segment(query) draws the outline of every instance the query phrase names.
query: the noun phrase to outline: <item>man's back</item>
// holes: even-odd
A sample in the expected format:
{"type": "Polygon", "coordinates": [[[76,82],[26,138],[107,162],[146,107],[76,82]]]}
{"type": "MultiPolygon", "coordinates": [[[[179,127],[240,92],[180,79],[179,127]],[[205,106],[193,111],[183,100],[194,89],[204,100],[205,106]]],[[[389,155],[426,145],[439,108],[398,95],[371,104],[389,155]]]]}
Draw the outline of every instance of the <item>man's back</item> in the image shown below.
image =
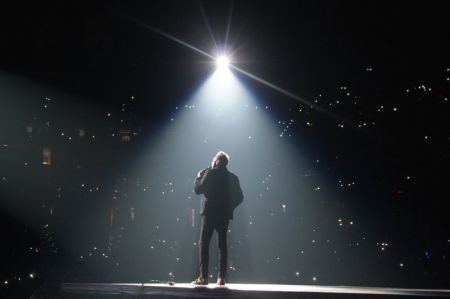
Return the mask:
{"type": "Polygon", "coordinates": [[[242,202],[243,198],[242,190],[241,190],[238,177],[234,174],[228,171],[226,167],[220,167],[222,168],[211,169],[207,170],[202,177],[197,179],[194,188],[195,193],[202,194],[201,199],[201,207],[200,211],[201,215],[221,217],[225,216],[229,219],[233,218],[233,209],[242,202]]]}

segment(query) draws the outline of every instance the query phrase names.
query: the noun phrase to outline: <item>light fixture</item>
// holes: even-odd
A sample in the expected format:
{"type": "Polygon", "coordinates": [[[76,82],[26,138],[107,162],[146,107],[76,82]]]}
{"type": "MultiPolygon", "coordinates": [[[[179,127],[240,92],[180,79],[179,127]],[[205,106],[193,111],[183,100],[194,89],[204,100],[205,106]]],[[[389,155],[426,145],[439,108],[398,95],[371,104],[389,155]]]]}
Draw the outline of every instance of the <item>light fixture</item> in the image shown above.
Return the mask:
{"type": "Polygon", "coordinates": [[[228,57],[224,55],[220,55],[216,60],[217,67],[220,69],[224,69],[228,68],[230,62],[228,57]]]}

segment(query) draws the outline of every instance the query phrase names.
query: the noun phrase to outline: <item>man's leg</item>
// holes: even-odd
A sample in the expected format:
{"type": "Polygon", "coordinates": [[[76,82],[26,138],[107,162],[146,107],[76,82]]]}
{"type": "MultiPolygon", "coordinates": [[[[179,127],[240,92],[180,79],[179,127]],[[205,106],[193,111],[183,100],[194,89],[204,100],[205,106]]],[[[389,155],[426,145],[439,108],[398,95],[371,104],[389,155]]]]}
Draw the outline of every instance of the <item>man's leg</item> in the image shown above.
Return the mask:
{"type": "Polygon", "coordinates": [[[218,234],[218,238],[219,258],[219,278],[221,278],[225,279],[227,268],[227,235],[229,219],[217,219],[216,229],[218,234]]]}
{"type": "Polygon", "coordinates": [[[200,265],[200,277],[206,280],[208,279],[209,252],[209,246],[214,229],[213,223],[207,217],[203,216],[202,219],[201,235],[199,243],[200,257],[199,263],[200,265]]]}

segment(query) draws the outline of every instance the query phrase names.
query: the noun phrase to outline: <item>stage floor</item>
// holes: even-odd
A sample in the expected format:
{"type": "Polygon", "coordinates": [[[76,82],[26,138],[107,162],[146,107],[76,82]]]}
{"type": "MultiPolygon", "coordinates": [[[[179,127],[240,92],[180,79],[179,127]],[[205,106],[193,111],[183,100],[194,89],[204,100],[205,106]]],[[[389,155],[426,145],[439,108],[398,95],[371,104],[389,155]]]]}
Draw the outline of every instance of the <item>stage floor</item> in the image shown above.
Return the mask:
{"type": "Polygon", "coordinates": [[[156,298],[167,297],[198,298],[315,298],[387,298],[412,297],[417,298],[446,297],[450,298],[450,290],[444,289],[416,289],[394,288],[368,287],[334,286],[302,285],[253,284],[236,284],[232,283],[225,286],[218,286],[214,283],[207,286],[195,286],[188,283],[176,283],[173,285],[157,283],[63,283],[61,290],[66,295],[65,298],[93,298],[97,295],[102,295],[101,298],[117,296],[124,297],[131,296],[134,298],[137,296],[148,298],[152,297],[156,298]]]}

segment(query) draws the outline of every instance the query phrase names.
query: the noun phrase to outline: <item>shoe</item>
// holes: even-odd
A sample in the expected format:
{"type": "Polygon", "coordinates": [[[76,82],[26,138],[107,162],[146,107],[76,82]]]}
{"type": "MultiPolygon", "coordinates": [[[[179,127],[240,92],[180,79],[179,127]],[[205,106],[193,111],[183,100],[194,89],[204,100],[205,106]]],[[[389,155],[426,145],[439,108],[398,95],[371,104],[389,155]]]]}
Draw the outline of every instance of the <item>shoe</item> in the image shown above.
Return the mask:
{"type": "Polygon", "coordinates": [[[191,284],[198,285],[208,285],[208,280],[200,277],[196,278],[193,282],[192,280],[191,284]]]}
{"type": "Polygon", "coordinates": [[[217,285],[225,285],[226,281],[225,283],[225,278],[220,278],[220,276],[217,280],[217,285]]]}

